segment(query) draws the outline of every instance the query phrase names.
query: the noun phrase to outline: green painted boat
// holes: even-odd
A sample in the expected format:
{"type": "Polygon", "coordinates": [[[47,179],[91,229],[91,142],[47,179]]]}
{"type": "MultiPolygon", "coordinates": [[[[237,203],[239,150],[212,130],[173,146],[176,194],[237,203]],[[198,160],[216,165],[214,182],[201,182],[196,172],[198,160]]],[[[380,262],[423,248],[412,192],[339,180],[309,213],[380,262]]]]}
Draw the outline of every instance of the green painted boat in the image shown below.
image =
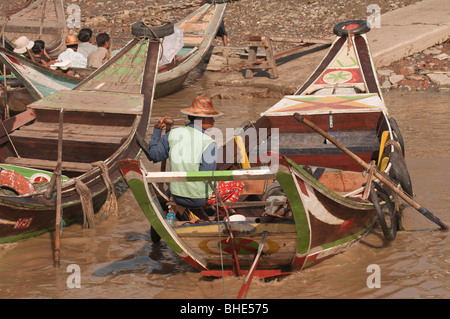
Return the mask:
{"type": "Polygon", "coordinates": [[[397,185],[412,194],[410,179],[404,163],[404,145],[398,127],[389,115],[379,88],[368,45],[364,21],[345,23],[346,31],[339,34],[323,60],[305,84],[293,95],[285,97],[263,113],[258,120],[243,125],[234,133],[242,138],[227,140],[219,150],[219,159],[216,172],[150,172],[138,161],[130,159],[120,161],[120,169],[144,214],[150,222],[153,240],[161,239],[186,261],[207,276],[244,275],[262,277],[277,276],[303,270],[346,250],[356,244],[379,222],[387,241],[393,240],[397,231],[399,216],[395,199],[372,174],[365,174],[362,167],[325,138],[296,119],[301,116],[313,123],[367,162],[371,162],[397,185]],[[218,207],[205,207],[190,211],[174,205],[166,195],[165,183],[184,181],[202,181],[213,184],[222,180],[240,180],[245,186],[237,202],[224,204],[234,209],[229,211],[229,222],[216,213],[218,207]],[[164,219],[169,206],[175,208],[177,218],[172,226],[164,219]]]}
{"type": "Polygon", "coordinates": [[[158,63],[161,49],[160,41],[143,38],[136,38],[131,41],[114,57],[71,90],[61,90],[29,105],[27,110],[2,122],[4,129],[0,135],[0,175],[0,243],[11,242],[40,234],[55,228],[56,206],[55,192],[51,187],[48,195],[49,181],[58,161],[58,145],[62,142],[62,175],[67,176],[63,180],[61,193],[62,203],[62,224],[67,224],[86,214],[85,203],[97,212],[114,190],[113,186],[121,177],[118,167],[118,161],[127,158],[137,158],[142,150],[136,142],[136,133],[145,136],[151,115],[158,63]],[[59,120],[61,112],[63,116],[62,127],[59,120]],[[61,131],[62,139],[58,138],[61,131]]]}

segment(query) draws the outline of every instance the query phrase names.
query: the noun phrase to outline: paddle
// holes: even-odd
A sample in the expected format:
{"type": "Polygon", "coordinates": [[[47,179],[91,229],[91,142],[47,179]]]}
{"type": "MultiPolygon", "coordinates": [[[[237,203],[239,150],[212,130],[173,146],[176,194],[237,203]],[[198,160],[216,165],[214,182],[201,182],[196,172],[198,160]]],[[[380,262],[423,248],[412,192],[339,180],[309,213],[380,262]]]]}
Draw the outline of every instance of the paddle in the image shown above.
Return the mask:
{"type": "MultiPolygon", "coordinates": [[[[414,208],[423,215],[430,220],[440,226],[442,230],[448,230],[448,226],[443,223],[440,219],[430,212],[425,208],[413,200],[403,191],[399,189],[392,183],[387,179],[374,167],[373,174],[377,178],[388,187],[408,204],[414,208]]],[[[359,164],[366,169],[370,169],[370,165],[365,162],[355,154],[353,153],[337,141],[331,136],[323,130],[310,121],[296,112],[293,116],[298,122],[305,124],[326,138],[334,144],[338,148],[349,156],[359,164]]]]}
{"type": "Polygon", "coordinates": [[[62,168],[62,148],[63,126],[63,109],[61,109],[59,116],[59,122],[58,145],[58,152],[57,165],[54,174],[58,176],[56,181],[57,185],[56,209],[55,236],[54,264],[55,268],[60,266],[60,236],[61,214],[61,200],[62,182],[61,178],[62,168]]]}
{"type": "Polygon", "coordinates": [[[250,285],[255,270],[258,263],[263,250],[264,245],[268,234],[268,231],[264,231],[262,234],[259,245],[258,244],[257,254],[256,254],[253,262],[241,288],[241,289],[238,294],[237,299],[241,299],[246,297],[247,291],[250,285]]]}
{"type": "MultiPolygon", "coordinates": [[[[138,145],[142,150],[146,156],[149,161],[153,162],[153,160],[150,155],[148,148],[148,144],[141,135],[137,132],[136,131],[135,138],[135,139],[138,145]]],[[[163,120],[166,125],[166,132],[167,134],[170,130],[174,122],[172,118],[167,118],[163,120]]],[[[161,171],[165,171],[166,161],[167,160],[163,160],[161,164],[161,171]]]]}
{"type": "MultiPolygon", "coordinates": [[[[165,134],[169,133],[174,122],[175,121],[171,118],[169,117],[164,119],[164,122],[166,126],[165,130],[165,134]]],[[[166,171],[166,159],[164,159],[161,163],[161,172],[166,171]]]]}
{"type": "Polygon", "coordinates": [[[136,131],[135,138],[138,145],[142,150],[146,156],[148,160],[152,162],[153,161],[150,156],[148,149],[148,143],[146,143],[143,137],[137,132],[136,131]]]}

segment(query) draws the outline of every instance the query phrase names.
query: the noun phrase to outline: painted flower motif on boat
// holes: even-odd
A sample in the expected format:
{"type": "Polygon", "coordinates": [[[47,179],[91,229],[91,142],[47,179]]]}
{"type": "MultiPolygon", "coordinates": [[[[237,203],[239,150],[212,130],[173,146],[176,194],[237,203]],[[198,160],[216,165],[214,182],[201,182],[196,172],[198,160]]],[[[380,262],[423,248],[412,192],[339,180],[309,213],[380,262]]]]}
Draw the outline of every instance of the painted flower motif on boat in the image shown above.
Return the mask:
{"type": "Polygon", "coordinates": [[[323,73],[322,77],[319,78],[315,84],[329,84],[352,83],[359,83],[363,82],[359,69],[346,68],[348,69],[328,69],[323,73]]]}

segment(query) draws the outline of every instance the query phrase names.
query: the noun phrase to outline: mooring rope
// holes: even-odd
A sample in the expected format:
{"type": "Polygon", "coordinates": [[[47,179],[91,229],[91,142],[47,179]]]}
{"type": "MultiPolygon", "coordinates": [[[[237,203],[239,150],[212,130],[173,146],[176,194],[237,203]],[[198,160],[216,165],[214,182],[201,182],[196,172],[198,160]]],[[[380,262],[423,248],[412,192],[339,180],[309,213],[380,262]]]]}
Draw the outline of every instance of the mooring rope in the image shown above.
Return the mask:
{"type": "Polygon", "coordinates": [[[80,197],[80,201],[82,206],[83,216],[83,228],[95,228],[95,223],[93,203],[90,191],[88,187],[80,180],[75,178],[75,188],[77,192],[80,197]]]}
{"type": "Polygon", "coordinates": [[[116,198],[114,185],[111,180],[108,173],[108,167],[103,161],[99,161],[92,164],[93,167],[99,167],[102,172],[102,177],[105,184],[107,188],[108,194],[105,202],[102,206],[97,215],[96,215],[98,220],[103,220],[107,218],[111,215],[116,216],[118,215],[118,207],[117,198],[116,198]]]}

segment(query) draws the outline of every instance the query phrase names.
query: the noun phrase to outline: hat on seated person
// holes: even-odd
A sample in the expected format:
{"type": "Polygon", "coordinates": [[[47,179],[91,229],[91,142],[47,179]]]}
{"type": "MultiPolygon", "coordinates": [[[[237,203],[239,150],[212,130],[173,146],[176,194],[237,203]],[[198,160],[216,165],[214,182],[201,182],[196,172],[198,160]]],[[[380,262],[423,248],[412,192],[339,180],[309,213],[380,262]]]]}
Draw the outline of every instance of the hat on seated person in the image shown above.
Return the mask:
{"type": "Polygon", "coordinates": [[[65,44],[66,46],[71,45],[76,45],[81,43],[78,39],[77,35],[73,34],[70,34],[66,36],[65,40],[65,44]]]}
{"type": "Polygon", "coordinates": [[[29,40],[26,36],[22,36],[18,38],[17,38],[14,43],[16,47],[13,51],[16,53],[22,54],[26,52],[28,48],[30,51],[31,49],[34,45],[34,41],[29,40]]]}
{"type": "Polygon", "coordinates": [[[183,114],[196,117],[217,117],[223,115],[223,112],[218,111],[213,108],[213,105],[211,99],[207,97],[206,97],[199,96],[195,97],[192,103],[191,107],[180,110],[183,114]]]}

